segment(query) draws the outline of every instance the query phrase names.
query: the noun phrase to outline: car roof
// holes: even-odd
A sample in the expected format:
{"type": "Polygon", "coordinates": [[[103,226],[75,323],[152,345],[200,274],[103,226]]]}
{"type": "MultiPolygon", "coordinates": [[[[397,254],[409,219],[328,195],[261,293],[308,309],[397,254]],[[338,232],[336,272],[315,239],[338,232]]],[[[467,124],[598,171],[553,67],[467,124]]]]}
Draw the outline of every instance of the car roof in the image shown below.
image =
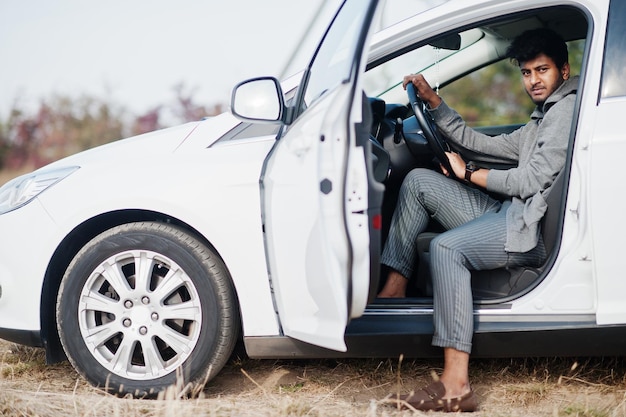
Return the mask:
{"type": "Polygon", "coordinates": [[[506,21],[489,23],[481,26],[482,30],[493,34],[503,39],[512,39],[523,31],[538,28],[547,28],[551,29],[557,33],[566,41],[578,40],[586,37],[587,31],[587,22],[585,17],[579,10],[572,7],[564,7],[560,6],[530,11],[516,15],[514,19],[508,18],[506,21]]]}
{"type": "MultiPolygon", "coordinates": [[[[425,21],[437,21],[432,26],[434,31],[445,31],[446,21],[460,17],[459,21],[466,21],[468,26],[477,28],[503,41],[509,42],[516,36],[528,29],[543,27],[552,29],[567,41],[586,38],[588,25],[585,15],[573,5],[544,6],[541,2],[535,2],[534,7],[520,8],[519,3],[514,7],[506,5],[512,2],[503,1],[494,7],[493,2],[486,0],[469,1],[463,0],[450,0],[437,7],[432,8],[422,13],[409,17],[383,29],[375,34],[372,39],[369,60],[369,66],[374,66],[378,64],[378,60],[388,54],[390,50],[405,51],[419,47],[419,40],[415,36],[416,28],[423,27],[425,21]],[[492,19],[488,18],[481,22],[485,15],[479,13],[481,3],[490,6],[488,15],[496,16],[492,19]]],[[[459,30],[465,29],[461,26],[459,30]]]]}

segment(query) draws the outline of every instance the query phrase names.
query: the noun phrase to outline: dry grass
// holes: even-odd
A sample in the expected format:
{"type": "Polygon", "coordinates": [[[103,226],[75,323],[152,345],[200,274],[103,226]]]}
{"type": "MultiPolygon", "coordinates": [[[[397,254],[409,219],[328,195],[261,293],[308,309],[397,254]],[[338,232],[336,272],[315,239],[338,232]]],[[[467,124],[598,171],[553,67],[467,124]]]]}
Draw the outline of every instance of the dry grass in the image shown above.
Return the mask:
{"type": "MultiPolygon", "coordinates": [[[[389,393],[399,391],[404,392],[428,383],[432,369],[439,372],[441,364],[438,360],[379,360],[375,359],[343,360],[260,361],[234,356],[221,373],[203,389],[191,391],[182,386],[173,387],[156,400],[142,400],[112,397],[89,385],[79,377],[67,363],[51,366],[44,365],[43,350],[18,346],[0,341],[0,414],[7,416],[89,417],[94,416],[152,417],[255,416],[359,416],[374,417],[427,415],[419,412],[399,411],[386,404],[383,399],[389,393]]],[[[579,359],[561,359],[474,360],[471,368],[473,385],[481,400],[481,409],[474,416],[626,417],[626,361],[622,358],[579,359]]]]}

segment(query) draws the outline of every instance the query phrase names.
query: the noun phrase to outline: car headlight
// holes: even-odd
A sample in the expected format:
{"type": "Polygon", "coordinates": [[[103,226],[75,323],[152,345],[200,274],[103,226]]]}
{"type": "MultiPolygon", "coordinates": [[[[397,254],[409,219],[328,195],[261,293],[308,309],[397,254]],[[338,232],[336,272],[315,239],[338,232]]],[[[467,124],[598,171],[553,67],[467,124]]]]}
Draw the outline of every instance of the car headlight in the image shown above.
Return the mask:
{"type": "Polygon", "coordinates": [[[76,166],[62,168],[49,170],[50,171],[39,171],[18,177],[8,182],[0,188],[0,215],[4,214],[27,204],[47,189],[60,181],[78,169],[80,169],[76,166]]]}

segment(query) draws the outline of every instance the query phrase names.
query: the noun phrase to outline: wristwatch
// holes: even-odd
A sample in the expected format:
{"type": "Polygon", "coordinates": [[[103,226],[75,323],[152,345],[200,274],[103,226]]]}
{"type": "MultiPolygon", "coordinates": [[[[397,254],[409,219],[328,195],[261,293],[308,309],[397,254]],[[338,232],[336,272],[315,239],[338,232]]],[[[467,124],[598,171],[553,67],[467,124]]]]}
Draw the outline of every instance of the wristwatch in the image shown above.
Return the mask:
{"type": "Polygon", "coordinates": [[[481,168],[472,162],[470,162],[466,164],[465,177],[464,177],[466,182],[471,183],[471,177],[474,172],[480,169],[481,168]]]}

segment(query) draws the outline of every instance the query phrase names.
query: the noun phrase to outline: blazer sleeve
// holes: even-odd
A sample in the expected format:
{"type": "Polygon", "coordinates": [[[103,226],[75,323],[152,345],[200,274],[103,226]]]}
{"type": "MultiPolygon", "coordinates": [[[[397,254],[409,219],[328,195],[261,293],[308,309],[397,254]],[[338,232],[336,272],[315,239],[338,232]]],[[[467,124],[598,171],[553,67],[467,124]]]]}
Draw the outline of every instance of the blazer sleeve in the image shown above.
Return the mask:
{"type": "Polygon", "coordinates": [[[488,175],[487,182],[487,190],[496,192],[510,196],[514,196],[525,199],[548,188],[565,165],[576,95],[571,94],[553,105],[546,113],[543,118],[529,123],[540,123],[536,131],[537,138],[535,145],[526,161],[517,167],[506,170],[491,170],[488,175]]]}
{"type": "Polygon", "coordinates": [[[457,112],[442,101],[440,105],[435,109],[431,109],[430,112],[436,122],[437,126],[446,137],[451,142],[463,148],[486,155],[507,160],[519,161],[519,142],[525,134],[526,126],[523,126],[513,132],[496,136],[491,136],[480,133],[467,126],[465,122],[457,112]]]}

